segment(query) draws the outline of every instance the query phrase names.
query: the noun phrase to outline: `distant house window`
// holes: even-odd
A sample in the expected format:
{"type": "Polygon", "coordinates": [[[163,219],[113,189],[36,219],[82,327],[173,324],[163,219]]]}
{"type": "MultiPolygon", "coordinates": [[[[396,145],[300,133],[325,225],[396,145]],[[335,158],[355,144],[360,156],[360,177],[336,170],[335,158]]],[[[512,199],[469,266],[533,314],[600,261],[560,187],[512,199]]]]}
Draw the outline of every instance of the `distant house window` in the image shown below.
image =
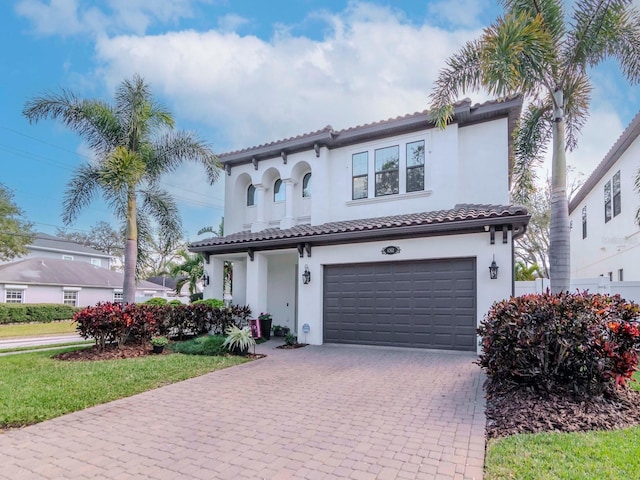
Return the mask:
{"type": "Polygon", "coordinates": [[[409,192],[424,190],[424,185],[425,141],[418,141],[416,142],[408,143],[406,146],[406,191],[409,192]]]}
{"type": "Polygon", "coordinates": [[[368,152],[362,152],[352,155],[352,199],[354,200],[368,197],[368,152]]]}
{"type": "Polygon", "coordinates": [[[399,146],[393,146],[375,150],[375,196],[381,196],[395,194],[399,192],[399,146]]]}
{"type": "Polygon", "coordinates": [[[608,277],[610,281],[613,281],[613,272],[608,272],[608,277]]]}
{"type": "Polygon", "coordinates": [[[614,174],[612,182],[612,186],[613,214],[614,217],[621,213],[621,195],[620,174],[620,170],[614,174]]]}
{"type": "Polygon", "coordinates": [[[91,258],[91,263],[92,265],[100,267],[101,265],[101,260],[96,258],[91,258]]]}
{"type": "Polygon", "coordinates": [[[64,305],[77,306],[77,302],[78,292],[76,291],[64,291],[63,294],[63,301],[64,305]]]}
{"type": "Polygon", "coordinates": [[[307,173],[303,178],[302,191],[302,196],[306,198],[311,197],[311,181],[312,175],[311,173],[307,173]]]}
{"type": "Polygon", "coordinates": [[[72,260],[75,258],[71,255],[62,255],[62,259],[65,260],[72,260]]]}
{"type": "Polygon", "coordinates": [[[24,303],[24,291],[19,289],[6,289],[5,292],[5,303],[24,303]]]}
{"type": "Polygon", "coordinates": [[[585,205],[582,210],[582,237],[584,240],[587,236],[587,206],[585,205]]]}
{"type": "Polygon", "coordinates": [[[274,202],[280,202],[285,201],[285,189],[283,183],[281,179],[277,179],[274,185],[274,198],[273,196],[274,202]]]}
{"type": "Polygon", "coordinates": [[[605,223],[611,220],[612,216],[612,212],[611,189],[611,181],[605,182],[604,191],[604,203],[605,223]]]}
{"type": "Polygon", "coordinates": [[[123,292],[114,292],[113,297],[113,302],[116,303],[123,303],[123,292]]]}
{"type": "Polygon", "coordinates": [[[248,189],[247,190],[247,206],[255,206],[256,204],[256,198],[255,200],[256,193],[256,189],[254,185],[249,185],[248,189]]]}
{"type": "Polygon", "coordinates": [[[622,282],[624,279],[623,269],[619,269],[618,272],[618,281],[622,282]]]}

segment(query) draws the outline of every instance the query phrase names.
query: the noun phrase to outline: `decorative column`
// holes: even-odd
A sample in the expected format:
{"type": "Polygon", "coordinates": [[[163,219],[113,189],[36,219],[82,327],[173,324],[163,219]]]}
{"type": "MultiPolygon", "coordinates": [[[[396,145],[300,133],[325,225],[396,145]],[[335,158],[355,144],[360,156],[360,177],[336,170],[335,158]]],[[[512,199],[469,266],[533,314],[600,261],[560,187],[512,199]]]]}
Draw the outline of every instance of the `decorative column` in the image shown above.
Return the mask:
{"type": "Polygon", "coordinates": [[[247,259],[246,280],[246,304],[250,306],[253,318],[257,318],[260,313],[268,311],[267,308],[268,269],[268,257],[261,253],[255,252],[253,261],[247,259]]]}
{"type": "Polygon", "coordinates": [[[286,179],[281,180],[285,186],[285,215],[280,224],[280,229],[287,229],[293,227],[295,224],[295,220],[293,214],[293,209],[295,200],[294,197],[294,187],[296,184],[293,179],[290,178],[286,179]]]}
{"type": "Polygon", "coordinates": [[[209,285],[204,285],[203,298],[214,298],[222,300],[223,299],[224,287],[223,283],[224,277],[224,260],[216,257],[210,257],[209,264],[204,264],[204,269],[208,276],[209,280],[209,285]]]}
{"type": "Polygon", "coordinates": [[[256,221],[252,224],[251,229],[252,232],[257,232],[263,230],[267,228],[267,224],[265,220],[265,194],[266,188],[261,184],[254,184],[256,191],[256,221]]]}

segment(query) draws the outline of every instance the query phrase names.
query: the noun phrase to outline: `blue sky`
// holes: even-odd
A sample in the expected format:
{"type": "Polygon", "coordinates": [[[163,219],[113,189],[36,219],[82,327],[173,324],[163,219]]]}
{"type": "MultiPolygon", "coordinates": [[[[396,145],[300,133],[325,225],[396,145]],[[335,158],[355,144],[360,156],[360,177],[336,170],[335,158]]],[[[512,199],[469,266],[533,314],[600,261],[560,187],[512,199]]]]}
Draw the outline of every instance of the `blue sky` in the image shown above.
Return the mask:
{"type": "MultiPolygon", "coordinates": [[[[90,159],[90,153],[79,137],[51,120],[30,126],[21,113],[26,99],[49,90],[70,89],[84,97],[110,99],[118,82],[139,72],[151,85],[154,95],[174,112],[178,128],[194,130],[219,153],[323,128],[327,123],[338,129],[426,109],[433,81],[448,56],[474,37],[501,12],[494,0],[387,1],[297,0],[286,1],[232,0],[14,0],[0,3],[0,40],[3,46],[0,62],[0,153],[3,163],[0,181],[15,192],[15,200],[38,231],[53,233],[61,223],[62,202],[66,184],[75,168],[90,159]]],[[[584,128],[579,149],[568,157],[578,170],[587,175],[598,163],[639,109],[640,88],[627,86],[610,63],[593,71],[594,85],[591,118],[584,128]]],[[[189,165],[162,181],[174,195],[181,210],[186,237],[193,240],[201,226],[217,226],[223,211],[223,181],[210,188],[197,165],[189,165]]],[[[116,224],[107,208],[98,198],[72,227],[84,231],[101,219],[116,224]]],[[[486,97],[473,94],[473,101],[484,101],[486,97]]]]}

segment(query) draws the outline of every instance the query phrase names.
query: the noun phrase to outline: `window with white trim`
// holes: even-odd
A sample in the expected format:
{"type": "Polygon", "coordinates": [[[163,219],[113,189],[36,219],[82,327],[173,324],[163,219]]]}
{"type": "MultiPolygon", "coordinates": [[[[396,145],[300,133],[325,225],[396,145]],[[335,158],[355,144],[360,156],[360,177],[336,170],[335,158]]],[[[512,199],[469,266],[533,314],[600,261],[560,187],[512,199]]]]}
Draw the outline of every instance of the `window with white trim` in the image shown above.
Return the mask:
{"type": "Polygon", "coordinates": [[[374,153],[375,163],[375,196],[381,196],[395,194],[399,193],[399,145],[385,147],[387,148],[376,149],[374,153]]]}
{"type": "Polygon", "coordinates": [[[312,175],[310,171],[309,173],[305,174],[303,178],[302,187],[302,196],[305,198],[311,197],[311,188],[312,182],[311,184],[312,175]]]}
{"type": "Polygon", "coordinates": [[[424,181],[425,175],[424,171],[425,157],[425,144],[424,140],[415,142],[407,143],[406,148],[406,191],[409,192],[424,190],[424,181]]]}
{"type": "Polygon", "coordinates": [[[621,179],[620,170],[613,175],[612,180],[607,181],[604,186],[604,205],[605,223],[609,221],[614,217],[621,213],[621,179]]]}
{"type": "Polygon", "coordinates": [[[582,237],[583,239],[587,238],[587,206],[585,205],[582,210],[582,237]]]}
{"type": "Polygon", "coordinates": [[[113,302],[116,303],[123,303],[123,292],[114,292],[113,295],[113,302]]]}
{"type": "Polygon", "coordinates": [[[72,291],[66,290],[64,291],[63,292],[63,303],[66,305],[75,306],[73,307],[77,306],[78,291],[72,291]]]}
{"type": "Polygon", "coordinates": [[[624,274],[623,269],[618,269],[618,281],[622,282],[623,280],[624,282],[624,274]]]}
{"type": "Polygon", "coordinates": [[[20,289],[5,289],[5,303],[20,303],[18,304],[24,303],[24,290],[20,289]]]}
{"type": "Polygon", "coordinates": [[[352,155],[352,199],[354,200],[368,197],[368,152],[361,152],[352,155]]]}
{"type": "Polygon", "coordinates": [[[247,189],[247,206],[255,206],[256,204],[256,189],[255,187],[252,183],[247,189]]]}
{"type": "Polygon", "coordinates": [[[100,267],[101,265],[101,260],[97,258],[91,258],[91,263],[92,265],[100,267]]]}
{"type": "Polygon", "coordinates": [[[275,181],[274,185],[274,189],[273,198],[274,202],[281,202],[285,201],[285,198],[286,190],[281,179],[279,179],[275,181]]]}
{"type": "Polygon", "coordinates": [[[620,170],[614,174],[612,181],[612,192],[613,214],[614,217],[621,213],[621,187],[620,170]]]}
{"type": "Polygon", "coordinates": [[[71,255],[62,255],[62,259],[65,260],[72,260],[75,258],[71,255]]]}

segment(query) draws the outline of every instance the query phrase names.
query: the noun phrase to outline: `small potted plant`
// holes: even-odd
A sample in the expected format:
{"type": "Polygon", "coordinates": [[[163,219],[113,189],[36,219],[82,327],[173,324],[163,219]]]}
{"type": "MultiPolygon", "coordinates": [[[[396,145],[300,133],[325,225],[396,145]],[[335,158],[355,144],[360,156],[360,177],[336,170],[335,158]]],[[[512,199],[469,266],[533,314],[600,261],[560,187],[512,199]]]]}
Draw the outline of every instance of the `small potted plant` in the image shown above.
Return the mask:
{"type": "Polygon", "coordinates": [[[236,355],[247,355],[249,347],[256,345],[255,339],[251,336],[251,332],[249,328],[243,328],[241,329],[234,325],[232,325],[225,330],[227,337],[222,345],[232,353],[236,355]]]}
{"type": "Polygon", "coordinates": [[[273,325],[272,329],[273,331],[274,337],[283,337],[285,334],[284,329],[282,326],[278,325],[273,325]]]}
{"type": "Polygon", "coordinates": [[[262,336],[265,340],[270,340],[270,334],[272,326],[272,315],[266,312],[262,312],[258,317],[260,324],[260,328],[262,336]]]}
{"type": "Polygon", "coordinates": [[[159,354],[162,353],[165,347],[168,343],[168,341],[167,337],[163,336],[152,336],[151,340],[150,341],[153,349],[153,353],[159,354]]]}

